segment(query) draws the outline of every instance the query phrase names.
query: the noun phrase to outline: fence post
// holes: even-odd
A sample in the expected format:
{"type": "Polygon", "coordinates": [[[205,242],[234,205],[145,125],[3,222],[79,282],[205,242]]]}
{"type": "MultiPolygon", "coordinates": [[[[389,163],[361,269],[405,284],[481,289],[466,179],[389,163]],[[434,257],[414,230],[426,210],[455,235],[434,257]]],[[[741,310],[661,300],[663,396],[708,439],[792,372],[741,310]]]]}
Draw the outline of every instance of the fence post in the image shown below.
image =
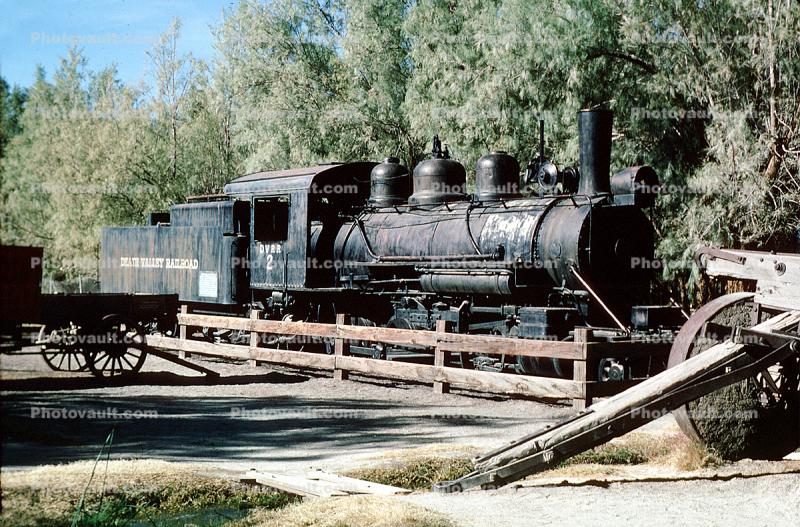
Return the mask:
{"type": "MultiPolygon", "coordinates": [[[[184,324],[179,324],[179,337],[182,341],[187,339],[188,327],[184,324]]],[[[190,357],[190,354],[182,350],[178,351],[178,357],[181,359],[185,359],[190,357]]],[[[188,305],[182,304],[180,309],[180,313],[184,315],[189,313],[188,305]]]]}
{"type": "MultiPolygon", "coordinates": [[[[434,352],[434,366],[438,367],[442,367],[446,366],[450,358],[450,351],[443,351],[439,345],[437,345],[434,352]]],[[[450,388],[450,384],[446,382],[434,381],[433,388],[435,393],[442,394],[449,393],[450,388]]],[[[436,333],[444,333],[448,332],[450,325],[449,321],[443,320],[436,320],[436,333]]]]}
{"type": "MultiPolygon", "coordinates": [[[[335,359],[333,376],[335,380],[347,380],[349,377],[349,372],[339,367],[339,361],[335,358],[345,356],[350,355],[350,343],[346,339],[339,337],[335,338],[334,351],[335,359]]],[[[336,315],[336,326],[345,325],[349,322],[349,317],[345,314],[341,313],[336,315]]]]}
{"type": "MultiPolygon", "coordinates": [[[[250,334],[249,345],[251,351],[255,350],[258,346],[259,342],[259,332],[251,328],[250,334]]],[[[256,320],[260,319],[261,314],[261,310],[251,310],[250,315],[250,320],[256,320]]],[[[248,364],[253,367],[258,367],[261,363],[257,359],[253,358],[248,360],[248,364]]]]}
{"type": "Polygon", "coordinates": [[[588,373],[587,365],[589,364],[587,347],[587,343],[591,341],[593,336],[593,330],[586,328],[576,328],[575,331],[574,341],[583,344],[583,360],[575,360],[573,363],[573,379],[581,388],[582,398],[573,399],[573,409],[580,412],[584,410],[592,404],[592,397],[590,385],[588,383],[588,373]]]}

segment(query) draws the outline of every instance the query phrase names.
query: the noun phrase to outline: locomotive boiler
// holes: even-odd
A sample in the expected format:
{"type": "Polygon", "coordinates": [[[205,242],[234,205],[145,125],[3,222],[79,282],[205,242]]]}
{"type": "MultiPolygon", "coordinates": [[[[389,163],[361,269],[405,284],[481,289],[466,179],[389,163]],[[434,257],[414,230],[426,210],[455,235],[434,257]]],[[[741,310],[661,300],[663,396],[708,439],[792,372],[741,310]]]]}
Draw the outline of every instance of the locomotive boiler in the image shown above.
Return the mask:
{"type": "MultiPolygon", "coordinates": [[[[576,326],[593,327],[598,337],[611,339],[680,326],[678,309],[648,305],[649,277],[644,263],[653,257],[653,228],[644,211],[653,201],[657,178],[651,167],[630,167],[610,176],[612,114],[608,111],[578,112],[580,166],[559,169],[542,155],[526,167],[524,182],[518,160],[498,150],[481,157],[476,166],[474,193],[468,193],[466,171],[435,138],[431,156],[409,171],[394,157],[379,163],[358,162],[249,174],[225,184],[224,195],[172,207],[169,213],[151,214],[151,226],[103,229],[101,277],[103,292],[174,293],[203,312],[246,313],[253,308],[272,318],[333,322],[337,313],[352,314],[358,324],[432,330],[440,319],[449,322],[452,331],[535,339],[566,339],[576,326]],[[524,183],[537,182],[537,192],[525,192],[524,183]]],[[[522,356],[514,367],[528,373],[569,375],[563,364],[522,356]]],[[[502,369],[509,365],[484,357],[461,357],[463,366],[502,369]]],[[[350,351],[384,359],[388,354],[420,351],[353,346],[350,351]]],[[[602,366],[614,376],[626,375],[624,366],[602,366]]]]}
{"type": "Polygon", "coordinates": [[[616,185],[622,192],[612,193],[610,179],[611,113],[595,111],[579,113],[581,145],[580,182],[579,192],[523,197],[520,191],[520,168],[516,159],[504,152],[491,152],[478,160],[474,195],[466,195],[466,174],[463,165],[449,158],[435,142],[432,158],[419,164],[413,172],[413,194],[405,194],[407,170],[391,158],[373,169],[370,206],[340,229],[334,245],[334,260],[344,263],[338,281],[351,287],[382,288],[392,281],[414,280],[423,292],[441,295],[482,297],[483,303],[503,305],[511,302],[544,306],[553,303],[570,305],[583,317],[599,322],[605,316],[589,308],[586,287],[590,282],[598,296],[605,299],[609,308],[629,309],[647,288],[649,277],[639,263],[653,258],[653,228],[641,209],[653,200],[642,192],[648,185],[633,186],[632,181],[653,183],[654,173],[649,167],[634,167],[614,176],[629,183],[616,185]]]}

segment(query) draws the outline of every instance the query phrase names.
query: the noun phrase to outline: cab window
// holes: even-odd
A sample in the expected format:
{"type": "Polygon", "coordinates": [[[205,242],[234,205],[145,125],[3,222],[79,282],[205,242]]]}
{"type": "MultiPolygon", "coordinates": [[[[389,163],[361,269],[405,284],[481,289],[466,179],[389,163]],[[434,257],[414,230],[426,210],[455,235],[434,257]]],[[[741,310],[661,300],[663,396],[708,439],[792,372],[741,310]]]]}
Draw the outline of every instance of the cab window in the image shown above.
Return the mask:
{"type": "Polygon", "coordinates": [[[289,202],[288,197],[274,197],[270,198],[255,198],[253,204],[253,235],[255,240],[263,242],[278,241],[284,241],[288,239],[288,234],[289,202]]]}

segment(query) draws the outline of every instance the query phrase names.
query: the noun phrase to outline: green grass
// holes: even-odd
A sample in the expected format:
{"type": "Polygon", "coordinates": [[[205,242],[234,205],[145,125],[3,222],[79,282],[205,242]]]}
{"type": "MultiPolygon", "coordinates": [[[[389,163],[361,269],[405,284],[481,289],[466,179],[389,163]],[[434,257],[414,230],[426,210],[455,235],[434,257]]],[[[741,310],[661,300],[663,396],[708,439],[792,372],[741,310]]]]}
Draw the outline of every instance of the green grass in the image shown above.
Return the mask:
{"type": "Polygon", "coordinates": [[[197,481],[188,481],[185,485],[173,484],[145,489],[138,488],[116,489],[105,494],[93,493],[87,495],[80,513],[73,517],[80,496],[72,492],[62,492],[50,489],[17,488],[3,489],[3,512],[0,518],[0,526],[17,527],[27,526],[48,527],[61,527],[74,525],[78,527],[116,527],[142,525],[162,527],[181,526],[189,524],[206,527],[217,526],[242,518],[251,510],[256,508],[271,510],[284,507],[296,500],[288,496],[233,484],[223,480],[201,479],[197,481]]]}
{"type": "Polygon", "coordinates": [[[458,457],[454,458],[440,457],[426,457],[418,459],[412,459],[402,463],[352,471],[346,474],[347,476],[377,483],[399,487],[412,490],[429,490],[433,484],[440,481],[456,479],[469,473],[474,469],[472,461],[466,458],[458,457]]]}
{"type": "Polygon", "coordinates": [[[626,446],[608,444],[579,454],[572,457],[562,463],[563,466],[582,464],[617,465],[636,465],[648,462],[650,459],[646,453],[640,449],[633,448],[626,446]]]}

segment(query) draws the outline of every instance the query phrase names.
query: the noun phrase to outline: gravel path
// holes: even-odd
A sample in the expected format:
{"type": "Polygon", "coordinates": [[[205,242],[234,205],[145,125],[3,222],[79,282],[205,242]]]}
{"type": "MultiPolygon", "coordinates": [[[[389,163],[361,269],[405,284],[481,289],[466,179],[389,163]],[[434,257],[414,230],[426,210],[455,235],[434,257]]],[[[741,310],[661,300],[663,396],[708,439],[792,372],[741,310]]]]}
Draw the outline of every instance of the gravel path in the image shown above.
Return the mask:
{"type": "MultiPolygon", "coordinates": [[[[492,448],[572,413],[570,405],[463,392],[436,396],[429,386],[367,379],[362,382],[338,382],[306,372],[205,361],[205,365],[220,372],[223,376],[213,382],[165,361],[150,357],[142,374],[133,380],[104,385],[85,374],[64,374],[50,371],[39,356],[5,356],[0,356],[0,382],[2,389],[2,464],[4,472],[42,464],[93,459],[111,427],[117,428],[112,457],[154,458],[207,464],[211,470],[242,471],[251,468],[287,473],[315,468],[338,471],[369,464],[388,450],[423,447],[445,450],[463,447],[492,448]],[[126,419],[123,412],[158,412],[153,418],[126,419]],[[81,413],[73,418],[55,417],[54,412],[81,413]],[[111,410],[118,415],[86,415],[111,410]]],[[[540,525],[590,526],[635,525],[651,527],[683,525],[714,526],[754,526],[797,525],[800,518],[800,475],[784,474],[717,481],[700,480],[536,487],[470,492],[454,495],[415,494],[400,498],[449,514],[459,525],[496,527],[540,525]]],[[[669,418],[648,425],[652,431],[675,426],[669,418]]]]}
{"type": "Polygon", "coordinates": [[[171,363],[150,356],[138,378],[105,386],[86,374],[68,374],[50,371],[39,356],[0,356],[2,376],[3,467],[7,469],[94,457],[112,426],[117,428],[112,452],[118,457],[147,457],[209,463],[229,469],[298,470],[314,467],[330,470],[348,468],[388,450],[424,446],[471,446],[488,449],[572,413],[568,404],[551,404],[538,401],[478,394],[434,394],[430,386],[369,379],[364,382],[335,382],[331,378],[286,370],[206,361],[202,363],[223,375],[212,382],[171,363]],[[158,412],[155,418],[121,419],[124,413],[158,412]],[[62,412],[69,412],[74,418],[60,418],[62,412]],[[108,415],[91,416],[109,410],[108,415]]]}
{"type": "Polygon", "coordinates": [[[605,488],[596,486],[531,488],[494,491],[470,492],[454,495],[419,494],[404,499],[449,515],[462,527],[556,526],[593,527],[604,526],[637,526],[650,527],[703,526],[773,527],[778,525],[795,526],[800,522],[800,475],[788,474],[718,481],[698,480],[655,483],[632,483],[612,484],[605,488]]]}

